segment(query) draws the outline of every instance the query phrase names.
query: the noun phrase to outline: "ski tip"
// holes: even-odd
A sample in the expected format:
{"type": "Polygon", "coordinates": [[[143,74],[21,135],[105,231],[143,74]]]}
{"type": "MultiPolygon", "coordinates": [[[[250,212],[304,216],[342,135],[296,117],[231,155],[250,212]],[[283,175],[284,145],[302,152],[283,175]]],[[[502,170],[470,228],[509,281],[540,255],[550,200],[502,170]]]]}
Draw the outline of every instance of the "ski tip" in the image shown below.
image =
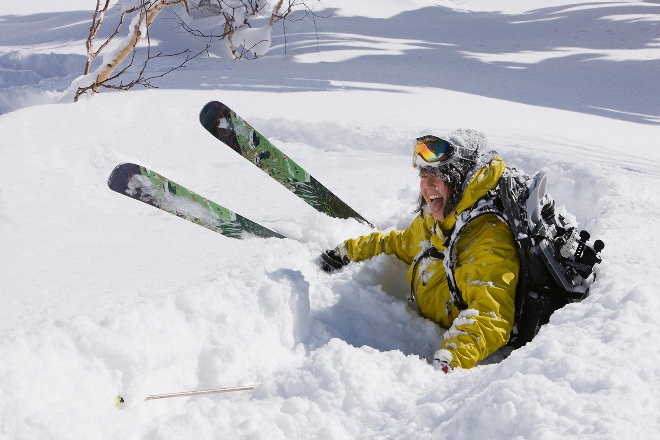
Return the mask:
{"type": "Polygon", "coordinates": [[[121,163],[115,167],[108,178],[108,187],[114,191],[122,193],[126,189],[128,182],[133,175],[140,173],[140,166],[132,163],[121,163]]]}
{"type": "Polygon", "coordinates": [[[206,129],[210,131],[213,123],[217,120],[219,116],[224,114],[228,111],[230,111],[229,107],[219,101],[210,101],[204,106],[200,112],[199,118],[200,122],[206,129]]]}
{"type": "Polygon", "coordinates": [[[213,101],[209,101],[204,107],[205,108],[211,106],[211,107],[216,106],[223,106],[225,105],[221,102],[217,100],[211,100],[213,101]]]}

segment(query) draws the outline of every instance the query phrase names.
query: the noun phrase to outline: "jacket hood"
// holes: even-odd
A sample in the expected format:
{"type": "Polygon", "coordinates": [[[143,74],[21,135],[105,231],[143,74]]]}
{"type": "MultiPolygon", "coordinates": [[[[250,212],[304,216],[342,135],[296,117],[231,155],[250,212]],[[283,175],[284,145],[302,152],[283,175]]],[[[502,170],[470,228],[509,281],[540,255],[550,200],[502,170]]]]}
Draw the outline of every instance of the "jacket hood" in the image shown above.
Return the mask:
{"type": "Polygon", "coordinates": [[[494,152],[490,152],[480,156],[477,162],[466,178],[462,190],[462,195],[453,212],[449,213],[444,219],[436,222],[445,235],[454,228],[458,217],[462,212],[472,207],[478,200],[486,195],[489,191],[497,186],[498,182],[506,167],[505,161],[494,152]]]}

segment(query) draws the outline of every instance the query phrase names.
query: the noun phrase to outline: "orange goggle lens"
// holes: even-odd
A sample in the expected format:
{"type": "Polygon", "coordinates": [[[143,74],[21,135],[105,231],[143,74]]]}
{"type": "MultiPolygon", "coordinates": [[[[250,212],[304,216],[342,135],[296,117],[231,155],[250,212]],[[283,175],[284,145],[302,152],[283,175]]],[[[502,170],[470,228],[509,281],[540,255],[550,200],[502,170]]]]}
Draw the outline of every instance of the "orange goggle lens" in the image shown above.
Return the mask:
{"type": "Polygon", "coordinates": [[[413,167],[420,165],[438,165],[443,163],[452,158],[456,150],[456,147],[448,141],[434,136],[425,136],[417,139],[413,152],[413,167]],[[424,164],[419,162],[420,157],[427,164],[424,164]]]}

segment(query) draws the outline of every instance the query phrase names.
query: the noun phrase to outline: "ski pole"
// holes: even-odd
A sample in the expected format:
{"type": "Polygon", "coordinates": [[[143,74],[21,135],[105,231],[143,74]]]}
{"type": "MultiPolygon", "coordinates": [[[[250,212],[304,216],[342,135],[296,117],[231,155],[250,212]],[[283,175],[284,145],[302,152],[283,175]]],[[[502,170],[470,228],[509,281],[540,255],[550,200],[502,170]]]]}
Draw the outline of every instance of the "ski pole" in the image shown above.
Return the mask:
{"type": "MultiPolygon", "coordinates": [[[[257,386],[253,385],[248,385],[246,386],[242,386],[219,388],[214,389],[198,390],[179,392],[161,394],[147,395],[144,400],[153,400],[180,397],[202,395],[223,393],[243,391],[253,390],[257,386]]],[[[125,407],[126,403],[126,399],[119,394],[115,399],[115,406],[121,409],[125,407]]]]}
{"type": "Polygon", "coordinates": [[[214,389],[200,390],[181,392],[163,394],[149,395],[145,396],[145,400],[152,400],[170,398],[179,397],[200,395],[222,393],[242,391],[252,390],[256,387],[253,385],[244,386],[230,387],[214,389]]]}

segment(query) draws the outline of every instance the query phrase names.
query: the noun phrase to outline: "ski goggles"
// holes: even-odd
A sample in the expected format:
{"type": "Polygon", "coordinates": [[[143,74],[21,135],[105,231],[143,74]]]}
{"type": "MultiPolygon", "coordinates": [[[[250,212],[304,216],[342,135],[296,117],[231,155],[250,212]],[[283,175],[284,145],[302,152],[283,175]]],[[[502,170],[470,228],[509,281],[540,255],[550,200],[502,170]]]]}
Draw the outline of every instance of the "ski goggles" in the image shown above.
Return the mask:
{"type": "Polygon", "coordinates": [[[416,142],[413,151],[413,167],[422,166],[439,166],[448,162],[454,157],[457,150],[456,146],[450,142],[435,136],[428,135],[416,139],[416,142]]]}

